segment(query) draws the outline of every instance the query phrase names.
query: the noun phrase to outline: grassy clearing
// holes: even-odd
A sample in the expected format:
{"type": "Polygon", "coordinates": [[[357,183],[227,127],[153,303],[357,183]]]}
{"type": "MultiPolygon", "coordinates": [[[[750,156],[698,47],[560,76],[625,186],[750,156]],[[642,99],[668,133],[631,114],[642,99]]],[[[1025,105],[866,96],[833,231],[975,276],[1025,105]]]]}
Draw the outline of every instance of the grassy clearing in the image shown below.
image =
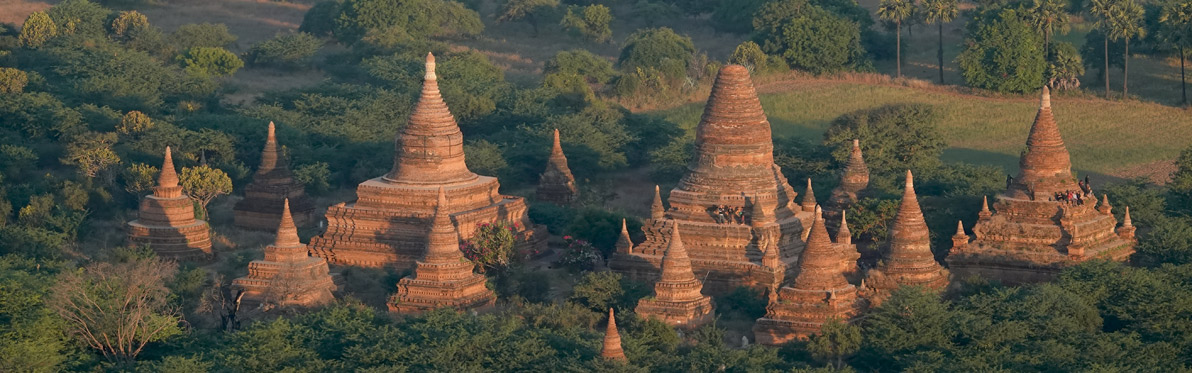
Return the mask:
{"type": "MultiPolygon", "coordinates": [[[[826,79],[803,79],[791,82],[783,92],[762,94],[761,99],[772,124],[775,137],[795,136],[818,142],[831,119],[852,111],[899,103],[923,103],[935,105],[940,112],[940,126],[950,146],[944,155],[946,160],[999,166],[1011,171],[1017,169],[1017,160],[1038,107],[1038,99],[1034,97],[986,97],[962,94],[946,90],[826,79]]],[[[1192,145],[1192,118],[1186,110],[1150,103],[1134,101],[1109,101],[1085,97],[1059,96],[1053,98],[1053,109],[1078,172],[1090,172],[1110,175],[1153,176],[1135,169],[1140,166],[1150,166],[1174,159],[1182,149],[1192,145]]],[[[702,111],[702,102],[656,112],[693,133],[702,111]]],[[[771,90],[763,82],[762,91],[771,90]]]]}

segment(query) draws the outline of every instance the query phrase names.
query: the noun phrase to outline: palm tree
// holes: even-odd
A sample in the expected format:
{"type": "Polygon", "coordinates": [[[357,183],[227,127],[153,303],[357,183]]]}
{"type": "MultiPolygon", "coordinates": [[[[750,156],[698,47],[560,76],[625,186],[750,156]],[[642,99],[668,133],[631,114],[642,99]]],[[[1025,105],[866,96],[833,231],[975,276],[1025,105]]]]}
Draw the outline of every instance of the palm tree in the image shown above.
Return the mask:
{"type": "Polygon", "coordinates": [[[1033,0],[1025,10],[1025,15],[1028,22],[1043,34],[1044,38],[1044,48],[1045,56],[1049,51],[1049,46],[1051,38],[1054,32],[1067,33],[1069,25],[1069,16],[1065,10],[1068,6],[1068,2],[1064,0],[1033,0]]]}
{"type": "Polygon", "coordinates": [[[1172,0],[1162,6],[1159,18],[1160,27],[1158,31],[1161,40],[1165,43],[1175,47],[1179,55],[1181,66],[1181,86],[1182,104],[1188,105],[1185,76],[1186,50],[1192,46],[1192,0],[1172,0]]]}
{"type": "Polygon", "coordinates": [[[1105,93],[1107,99],[1110,95],[1109,78],[1109,72],[1108,43],[1109,39],[1108,34],[1111,27],[1111,20],[1113,17],[1113,13],[1117,11],[1116,2],[1120,0],[1091,0],[1090,3],[1089,13],[1096,18],[1095,27],[1102,30],[1102,34],[1107,35],[1103,38],[1104,44],[1104,64],[1103,73],[1104,71],[1105,93]]]}
{"type": "Polygon", "coordinates": [[[1118,0],[1117,10],[1111,13],[1110,31],[1107,36],[1115,40],[1124,39],[1125,47],[1123,58],[1123,97],[1126,97],[1128,93],[1128,76],[1129,40],[1135,37],[1145,37],[1146,31],[1143,21],[1145,12],[1142,6],[1135,0],[1118,0]]]}
{"type": "Polygon", "coordinates": [[[943,53],[943,27],[944,23],[950,22],[957,16],[958,12],[957,0],[924,0],[922,4],[922,14],[926,23],[931,24],[938,24],[939,30],[939,42],[937,51],[937,55],[939,67],[939,74],[940,84],[944,84],[943,53]]]}
{"type": "Polygon", "coordinates": [[[901,29],[902,23],[906,18],[910,16],[913,5],[910,0],[881,0],[878,8],[877,13],[882,20],[891,21],[895,22],[896,38],[897,77],[901,77],[901,29]]]}

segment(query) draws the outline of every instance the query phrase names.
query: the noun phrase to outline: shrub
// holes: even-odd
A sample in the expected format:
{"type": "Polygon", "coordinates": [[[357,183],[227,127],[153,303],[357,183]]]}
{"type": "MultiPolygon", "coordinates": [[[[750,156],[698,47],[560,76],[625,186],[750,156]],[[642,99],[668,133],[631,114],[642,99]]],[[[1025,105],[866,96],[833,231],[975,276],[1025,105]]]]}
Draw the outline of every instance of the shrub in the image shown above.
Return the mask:
{"type": "Polygon", "coordinates": [[[216,47],[196,47],[189,50],[184,56],[179,56],[182,60],[186,72],[200,76],[222,76],[234,74],[240,68],[245,64],[234,54],[222,48],[216,47]]]}
{"type": "Polygon", "coordinates": [[[564,28],[595,42],[600,43],[605,43],[611,41],[612,33],[610,26],[612,19],[611,10],[606,6],[598,4],[584,6],[580,12],[578,6],[572,6],[568,8],[567,12],[562,19],[561,24],[564,28]]]}
{"type": "Polygon", "coordinates": [[[127,40],[140,29],[144,29],[150,27],[149,21],[145,15],[134,10],[121,12],[112,22],[111,27],[111,32],[116,39],[127,40]]]}
{"type": "Polygon", "coordinates": [[[1037,90],[1042,85],[1047,64],[1041,51],[1042,39],[1038,32],[1019,17],[1015,10],[1004,9],[989,12],[998,12],[980,17],[970,25],[971,30],[966,38],[966,46],[957,59],[967,85],[1003,92],[1015,92],[1022,93],[1037,90]]]}
{"type": "Polygon", "coordinates": [[[329,164],[325,162],[317,162],[296,167],[293,172],[295,180],[301,182],[313,194],[321,194],[330,190],[330,171],[329,164]]]}
{"type": "Polygon", "coordinates": [[[677,64],[679,69],[666,69],[667,78],[672,79],[678,78],[685,74],[690,60],[695,51],[695,47],[689,37],[679,35],[669,28],[663,27],[640,30],[631,35],[622,49],[618,61],[619,68],[623,71],[629,73],[642,68],[662,68],[669,63],[677,64]]]}
{"type": "Polygon", "coordinates": [[[0,94],[21,94],[28,82],[28,76],[24,71],[12,68],[0,67],[0,94]]]}
{"type": "Polygon", "coordinates": [[[253,46],[247,53],[245,58],[248,63],[254,65],[272,65],[295,66],[304,63],[314,55],[323,45],[323,41],[310,34],[299,32],[298,33],[282,34],[276,36],[272,39],[264,41],[253,46]]]}
{"type": "Polygon", "coordinates": [[[587,241],[569,236],[563,236],[566,246],[556,263],[572,272],[580,272],[589,271],[595,268],[602,260],[601,252],[587,241]]]}
{"type": "Polygon", "coordinates": [[[19,40],[24,47],[35,48],[39,47],[58,34],[58,30],[57,26],[49,16],[44,12],[32,12],[23,25],[19,35],[19,40]]]}
{"type": "Polygon", "coordinates": [[[768,296],[765,291],[749,287],[742,286],[734,289],[732,292],[717,300],[717,304],[723,313],[737,312],[743,319],[750,320],[755,320],[765,315],[768,296]]]}
{"type": "Polygon", "coordinates": [[[569,300],[588,307],[593,310],[600,312],[607,312],[610,307],[620,310],[632,310],[639,299],[649,294],[650,290],[640,283],[624,279],[620,273],[609,271],[597,271],[587,273],[572,289],[572,293],[569,300]]]}
{"type": "Polygon", "coordinates": [[[755,72],[760,72],[766,68],[767,57],[758,44],[752,41],[745,41],[737,46],[729,59],[729,63],[745,66],[755,72]]]}
{"type": "Polygon", "coordinates": [[[340,11],[342,5],[342,1],[321,1],[312,6],[304,15],[303,21],[297,31],[308,33],[318,37],[329,36],[335,31],[335,20],[340,11]]]}
{"type": "Polygon", "coordinates": [[[1085,70],[1082,59],[1076,48],[1072,44],[1064,42],[1051,43],[1047,60],[1048,66],[1046,74],[1047,84],[1057,90],[1079,89],[1080,85],[1080,78],[1085,74],[1085,70]]]}
{"type": "Polygon", "coordinates": [[[588,83],[597,84],[607,83],[615,76],[616,72],[608,60],[583,49],[574,49],[569,51],[560,51],[543,65],[543,73],[547,75],[563,73],[575,74],[584,77],[588,83]]]}
{"type": "Polygon", "coordinates": [[[487,272],[491,270],[503,270],[511,264],[517,257],[514,248],[516,239],[515,231],[518,227],[517,223],[510,224],[504,221],[499,221],[495,223],[479,223],[477,232],[472,238],[461,244],[461,250],[466,258],[476,264],[476,268],[481,272],[487,272]]]}
{"type": "Polygon", "coordinates": [[[939,158],[947,144],[935,126],[938,116],[934,107],[922,104],[897,104],[884,106],[873,109],[865,109],[843,115],[832,121],[824,135],[824,145],[836,147],[832,154],[839,164],[847,162],[851,147],[851,140],[859,138],[867,166],[875,172],[900,172],[910,169],[930,168],[939,164],[939,158]]]}
{"type": "Polygon", "coordinates": [[[528,210],[528,214],[531,220],[539,224],[545,225],[550,233],[554,235],[559,235],[563,233],[564,228],[568,227],[575,213],[573,209],[556,205],[551,203],[542,202],[540,203],[531,203],[528,210]]]}
{"type": "Polygon", "coordinates": [[[223,48],[227,48],[237,40],[236,36],[231,34],[225,24],[201,23],[199,24],[190,24],[182,25],[170,35],[170,41],[178,48],[182,50],[187,50],[198,47],[223,48]]]}

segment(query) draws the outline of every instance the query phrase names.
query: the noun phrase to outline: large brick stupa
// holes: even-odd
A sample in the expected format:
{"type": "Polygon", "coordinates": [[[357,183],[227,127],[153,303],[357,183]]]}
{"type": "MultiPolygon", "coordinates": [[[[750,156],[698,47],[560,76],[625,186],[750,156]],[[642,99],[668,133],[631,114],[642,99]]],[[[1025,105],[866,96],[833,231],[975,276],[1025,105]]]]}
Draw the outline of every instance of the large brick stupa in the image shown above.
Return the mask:
{"type": "Polygon", "coordinates": [[[1128,224],[1116,230],[1117,223],[1106,198],[1102,197],[1102,205],[1097,205],[1098,198],[1090,186],[1077,181],[1071,170],[1070,157],[1053,116],[1049,92],[1045,86],[1042,93],[1041,104],[1027,140],[1027,148],[1021,155],[1019,177],[1008,181],[1006,190],[997,196],[993,212],[985,204],[973,229],[975,240],[969,243],[957,238],[947,259],[950,269],[961,278],[977,275],[1011,284],[1049,280],[1065,267],[1093,259],[1124,261],[1134,252],[1133,227],[1128,224]],[[1055,198],[1070,191],[1080,196],[1080,202],[1055,198]]]}
{"type": "Polygon", "coordinates": [[[129,244],[149,246],[160,257],[181,260],[206,261],[213,257],[209,226],[207,222],[195,218],[194,203],[183,191],[173,164],[171,150],[168,146],[165,150],[163,165],[158,180],[158,184],[154,189],[152,194],[142,198],[138,212],[138,218],[127,223],[127,240],[129,244]]]}
{"type": "Polygon", "coordinates": [[[525,201],[520,197],[500,195],[498,179],[473,173],[466,167],[462,133],[439,92],[433,55],[428,54],[424,81],[421,96],[406,125],[396,139],[396,153],[392,170],[385,175],[365,181],[358,186],[356,201],[330,206],[326,212],[327,230],[310,241],[311,254],[327,258],[331,264],[409,269],[424,252],[425,235],[436,211],[436,196],[440,187],[446,190],[446,203],[437,208],[450,214],[461,239],[469,239],[477,232],[479,223],[505,222],[515,227],[519,249],[545,247],[545,229],[532,224],[528,217],[525,201]]]}
{"type": "Polygon", "coordinates": [[[610,268],[641,281],[653,282],[659,277],[661,263],[669,243],[670,225],[677,224],[683,232],[685,244],[696,277],[703,280],[704,292],[713,295],[726,293],[739,286],[749,286],[764,289],[772,288],[794,266],[784,265],[781,271],[763,264],[764,251],[771,241],[782,264],[794,264],[804,244],[800,235],[813,218],[810,211],[800,211],[793,201],[797,195],[774,162],[771,129],[746,68],[729,64],[720,70],[697,129],[694,160],[688,165],[688,172],[669,195],[670,209],[663,209],[661,199],[656,195],[651,217],[644,226],[645,241],[625,252],[617,252],[610,260],[610,268]]]}
{"type": "Polygon", "coordinates": [[[276,229],[277,235],[274,243],[265,247],[263,260],[253,260],[248,267],[248,275],[234,280],[233,286],[243,290],[245,301],[282,306],[296,305],[305,306],[313,306],[328,303],[334,300],[332,293],[336,288],[325,259],[309,256],[306,246],[300,242],[296,226],[291,214],[289,200],[283,200],[280,220],[276,229]]]}

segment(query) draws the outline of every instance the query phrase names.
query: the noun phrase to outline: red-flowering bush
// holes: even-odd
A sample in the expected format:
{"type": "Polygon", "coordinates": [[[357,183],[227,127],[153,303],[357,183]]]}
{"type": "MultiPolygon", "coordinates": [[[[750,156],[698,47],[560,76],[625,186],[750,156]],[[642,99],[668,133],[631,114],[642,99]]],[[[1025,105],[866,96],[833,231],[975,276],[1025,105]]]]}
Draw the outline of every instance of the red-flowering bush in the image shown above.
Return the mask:
{"type": "Polygon", "coordinates": [[[496,269],[503,269],[509,266],[516,258],[514,246],[517,239],[516,232],[519,227],[517,223],[511,223],[500,221],[495,223],[479,223],[477,232],[473,237],[462,244],[460,248],[466,258],[476,264],[477,268],[481,273],[496,269]]]}
{"type": "Polygon", "coordinates": [[[556,263],[557,264],[573,272],[588,271],[594,269],[602,257],[598,249],[587,241],[569,236],[564,236],[566,247],[564,251],[556,263]]]}

